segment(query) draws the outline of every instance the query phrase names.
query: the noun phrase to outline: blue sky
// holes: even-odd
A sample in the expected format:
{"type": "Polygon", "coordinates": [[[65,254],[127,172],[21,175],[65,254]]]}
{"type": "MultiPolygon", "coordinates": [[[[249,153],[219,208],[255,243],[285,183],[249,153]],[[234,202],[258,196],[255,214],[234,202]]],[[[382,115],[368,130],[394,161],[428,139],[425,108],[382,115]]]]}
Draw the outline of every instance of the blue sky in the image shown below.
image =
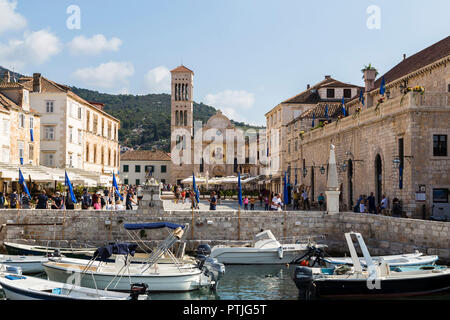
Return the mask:
{"type": "Polygon", "coordinates": [[[265,124],[264,114],[280,102],[304,90],[307,84],[318,83],[328,74],[341,81],[363,85],[360,69],[371,62],[382,74],[402,60],[402,53],[410,55],[448,36],[450,32],[450,1],[321,1],[211,0],[129,1],[0,0],[0,65],[28,74],[39,72],[52,80],[102,92],[140,94],[168,92],[169,71],[182,63],[194,71],[194,100],[212,105],[238,121],[265,124]],[[70,4],[80,7],[81,29],[68,29],[66,23],[71,14],[65,13],[70,4]],[[367,13],[368,7],[373,5],[379,7],[380,29],[369,29],[366,24],[374,12],[367,13]]]}

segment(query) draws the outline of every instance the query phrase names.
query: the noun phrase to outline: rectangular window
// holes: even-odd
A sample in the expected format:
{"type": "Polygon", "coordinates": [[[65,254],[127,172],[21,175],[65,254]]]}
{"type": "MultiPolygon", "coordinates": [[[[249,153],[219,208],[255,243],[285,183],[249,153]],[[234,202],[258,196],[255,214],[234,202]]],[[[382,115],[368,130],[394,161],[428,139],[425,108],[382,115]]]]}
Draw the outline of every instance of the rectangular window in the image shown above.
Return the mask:
{"type": "Polygon", "coordinates": [[[86,129],[89,133],[90,129],[90,111],[87,111],[86,124],[86,129]]]}
{"type": "Polygon", "coordinates": [[[87,144],[86,147],[86,162],[89,162],[89,144],[87,144]]]}
{"type": "Polygon", "coordinates": [[[46,154],[46,165],[50,167],[53,167],[54,165],[54,154],[46,154]]]}
{"type": "Polygon", "coordinates": [[[139,186],[140,184],[140,179],[136,179],[136,186],[139,186]]]}
{"type": "Polygon", "coordinates": [[[101,136],[105,136],[104,135],[105,121],[103,117],[102,119],[101,124],[101,136]]]}
{"type": "Polygon", "coordinates": [[[433,189],[433,203],[448,203],[448,192],[449,190],[445,188],[441,189],[433,189]]]}
{"type": "Polygon", "coordinates": [[[93,132],[94,134],[98,134],[98,116],[94,114],[93,121],[93,132]]]}
{"type": "Polygon", "coordinates": [[[123,165],[123,172],[129,172],[129,165],[123,165]]]}
{"type": "Polygon", "coordinates": [[[135,165],[135,171],[136,173],[140,173],[141,171],[141,166],[139,165],[135,165]]]}
{"type": "Polygon", "coordinates": [[[80,106],[78,109],[78,119],[82,119],[82,109],[80,106]]]}
{"type": "Polygon", "coordinates": [[[146,173],[152,171],[150,172],[155,173],[155,167],[152,165],[148,165],[146,166],[145,167],[145,171],[146,173]]]}
{"type": "Polygon", "coordinates": [[[30,129],[34,129],[34,118],[32,117],[29,118],[30,124],[30,129]]]}
{"type": "Polygon", "coordinates": [[[69,167],[73,167],[73,154],[71,153],[69,153],[69,167]]]}
{"type": "Polygon", "coordinates": [[[78,129],[78,144],[80,144],[81,146],[82,142],[82,130],[78,129]]]}
{"type": "Polygon", "coordinates": [[[161,168],[161,173],[166,173],[167,171],[167,166],[166,165],[162,165],[161,168]]]}
{"type": "Polygon", "coordinates": [[[31,160],[31,162],[34,158],[34,148],[33,144],[29,144],[29,160],[31,160]]]}
{"type": "Polygon", "coordinates": [[[93,154],[94,152],[93,157],[93,163],[97,163],[97,145],[95,144],[94,143],[93,154]]]}
{"type": "Polygon", "coordinates": [[[344,89],[344,98],[351,98],[351,89],[344,89]]]}
{"type": "Polygon", "coordinates": [[[333,89],[327,89],[327,98],[334,98],[335,96],[335,90],[333,89]]]}
{"type": "Polygon", "coordinates": [[[433,156],[447,156],[447,135],[433,135],[433,156]]]}
{"type": "Polygon", "coordinates": [[[399,148],[398,151],[400,163],[400,167],[403,168],[404,168],[404,140],[405,139],[401,138],[397,141],[399,142],[398,147],[399,148]]]}
{"type": "Polygon", "coordinates": [[[128,185],[128,179],[124,179],[124,184],[127,185],[128,185]]]}
{"type": "Polygon", "coordinates": [[[69,127],[69,142],[72,143],[73,143],[73,127],[69,127]]]}
{"type": "Polygon", "coordinates": [[[53,113],[54,111],[54,101],[46,101],[46,112],[49,113],[53,113]]]}
{"type": "Polygon", "coordinates": [[[19,158],[24,158],[24,142],[20,141],[18,143],[19,154],[19,158]]]}
{"type": "Polygon", "coordinates": [[[45,127],[45,139],[48,140],[55,140],[55,127],[45,127]]]}
{"type": "Polygon", "coordinates": [[[21,128],[25,128],[25,115],[23,114],[19,114],[19,127],[21,128]]]}

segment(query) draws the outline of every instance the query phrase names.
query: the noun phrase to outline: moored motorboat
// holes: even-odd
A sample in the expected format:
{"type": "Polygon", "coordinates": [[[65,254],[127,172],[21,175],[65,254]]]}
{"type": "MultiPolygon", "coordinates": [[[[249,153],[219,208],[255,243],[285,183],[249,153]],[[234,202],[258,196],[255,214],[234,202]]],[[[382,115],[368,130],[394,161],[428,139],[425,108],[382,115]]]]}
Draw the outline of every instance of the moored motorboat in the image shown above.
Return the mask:
{"type": "Polygon", "coordinates": [[[186,226],[168,223],[151,223],[147,224],[124,224],[125,230],[154,229],[167,228],[173,230],[166,239],[155,248],[145,263],[137,264],[131,263],[137,244],[116,244],[99,248],[94,254],[94,258],[86,265],[54,261],[44,262],[44,268],[49,279],[60,282],[67,282],[70,277],[85,287],[125,291],[129,290],[129,283],[146,283],[151,291],[189,291],[199,289],[203,287],[214,287],[224,272],[224,267],[206,256],[195,264],[179,262],[169,250],[184,234],[183,230],[186,226]],[[173,263],[157,263],[163,255],[168,255],[173,259],[173,263]],[[110,258],[113,254],[117,255],[114,263],[105,263],[106,259],[110,258]],[[94,260],[100,258],[100,263],[94,260]]]}
{"type": "Polygon", "coordinates": [[[234,247],[221,245],[215,246],[211,249],[210,257],[217,259],[218,262],[226,264],[283,264],[290,263],[294,258],[308,250],[309,246],[313,245],[319,248],[323,248],[327,245],[314,244],[311,240],[304,243],[281,244],[269,229],[256,234],[255,238],[254,245],[250,247],[234,247]]]}
{"type": "Polygon", "coordinates": [[[70,284],[51,281],[40,278],[27,276],[23,276],[20,268],[3,265],[0,268],[0,283],[5,295],[8,300],[138,300],[145,300],[149,297],[145,293],[147,288],[143,285],[134,284],[130,287],[131,294],[118,292],[94,289],[82,287],[70,284]]]}
{"type": "Polygon", "coordinates": [[[352,266],[344,265],[327,268],[312,268],[304,266],[296,267],[293,279],[299,291],[300,297],[305,299],[318,298],[379,298],[422,295],[446,291],[450,290],[450,269],[445,266],[403,266],[392,268],[382,258],[377,264],[372,260],[361,234],[352,232],[345,234],[352,261],[352,266]],[[352,235],[356,236],[367,265],[367,269],[362,267],[351,238],[352,235]]]}
{"type": "Polygon", "coordinates": [[[6,255],[0,254],[0,265],[5,264],[11,266],[20,267],[24,274],[31,274],[44,272],[44,268],[41,264],[48,261],[48,257],[44,256],[26,256],[6,255]]]}
{"type": "Polygon", "coordinates": [[[58,247],[35,245],[30,245],[24,244],[5,241],[3,243],[9,255],[20,255],[29,256],[27,255],[42,256],[52,254],[56,252],[67,257],[86,259],[91,259],[94,252],[95,252],[95,248],[87,248],[89,247],[81,248],[62,247],[58,247]]]}

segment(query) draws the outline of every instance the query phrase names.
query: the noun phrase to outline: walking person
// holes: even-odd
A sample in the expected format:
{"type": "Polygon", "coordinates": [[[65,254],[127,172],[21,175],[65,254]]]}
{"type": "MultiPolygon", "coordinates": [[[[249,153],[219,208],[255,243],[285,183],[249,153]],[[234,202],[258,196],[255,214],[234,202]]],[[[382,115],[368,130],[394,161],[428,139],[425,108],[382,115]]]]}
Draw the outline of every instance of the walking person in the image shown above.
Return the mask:
{"type": "Polygon", "coordinates": [[[264,197],[264,205],[265,205],[264,209],[265,211],[269,211],[269,202],[270,204],[269,198],[266,194],[264,197]]]}
{"type": "Polygon", "coordinates": [[[244,206],[244,210],[248,210],[248,205],[249,201],[248,196],[245,196],[244,200],[243,201],[244,206]]]}
{"type": "Polygon", "coordinates": [[[320,195],[318,197],[319,210],[322,211],[324,211],[325,205],[325,198],[323,194],[324,193],[320,193],[320,195]]]}
{"type": "Polygon", "coordinates": [[[251,197],[250,200],[250,210],[255,210],[255,205],[256,199],[253,197],[251,197]]]}
{"type": "Polygon", "coordinates": [[[0,192],[0,209],[4,209],[5,207],[6,198],[5,197],[3,193],[4,192],[0,192]]]}
{"type": "Polygon", "coordinates": [[[386,214],[387,204],[387,199],[385,195],[383,193],[381,202],[380,207],[381,212],[384,216],[386,214]]]}
{"type": "Polygon", "coordinates": [[[363,197],[363,199],[361,199],[359,206],[359,211],[360,213],[364,213],[366,210],[366,205],[365,207],[366,201],[363,197]]]}
{"type": "Polygon", "coordinates": [[[209,210],[216,210],[217,200],[214,190],[211,194],[209,201],[210,202],[210,206],[209,210]]]}
{"type": "Polygon", "coordinates": [[[69,189],[67,189],[66,192],[65,200],[64,202],[66,210],[73,210],[74,208],[74,204],[71,197],[69,189]]]}
{"type": "Polygon", "coordinates": [[[83,190],[82,201],[82,209],[87,210],[91,205],[92,207],[92,198],[90,194],[88,192],[86,188],[83,190]]]}
{"type": "Polygon", "coordinates": [[[271,211],[282,211],[282,205],[281,196],[280,194],[276,194],[272,200],[271,209],[271,211]]]}
{"type": "Polygon", "coordinates": [[[51,209],[62,209],[63,201],[63,196],[62,198],[60,192],[56,192],[56,194],[53,198],[53,202],[51,206],[51,209]]]}
{"type": "Polygon", "coordinates": [[[133,199],[133,193],[131,189],[129,188],[126,195],[126,210],[133,210],[132,203],[136,204],[136,203],[133,199]]]}

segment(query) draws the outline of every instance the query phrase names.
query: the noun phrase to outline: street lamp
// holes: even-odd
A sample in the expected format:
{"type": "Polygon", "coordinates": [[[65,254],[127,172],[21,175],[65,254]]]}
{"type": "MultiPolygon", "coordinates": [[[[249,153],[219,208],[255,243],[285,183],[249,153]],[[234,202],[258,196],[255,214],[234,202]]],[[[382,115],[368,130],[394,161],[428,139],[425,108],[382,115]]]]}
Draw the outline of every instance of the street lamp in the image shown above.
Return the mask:
{"type": "Polygon", "coordinates": [[[323,166],[319,169],[322,175],[325,173],[325,169],[323,166]]]}
{"type": "Polygon", "coordinates": [[[401,162],[399,158],[397,157],[395,157],[393,161],[394,168],[399,168],[400,166],[400,162],[401,162]]]}

